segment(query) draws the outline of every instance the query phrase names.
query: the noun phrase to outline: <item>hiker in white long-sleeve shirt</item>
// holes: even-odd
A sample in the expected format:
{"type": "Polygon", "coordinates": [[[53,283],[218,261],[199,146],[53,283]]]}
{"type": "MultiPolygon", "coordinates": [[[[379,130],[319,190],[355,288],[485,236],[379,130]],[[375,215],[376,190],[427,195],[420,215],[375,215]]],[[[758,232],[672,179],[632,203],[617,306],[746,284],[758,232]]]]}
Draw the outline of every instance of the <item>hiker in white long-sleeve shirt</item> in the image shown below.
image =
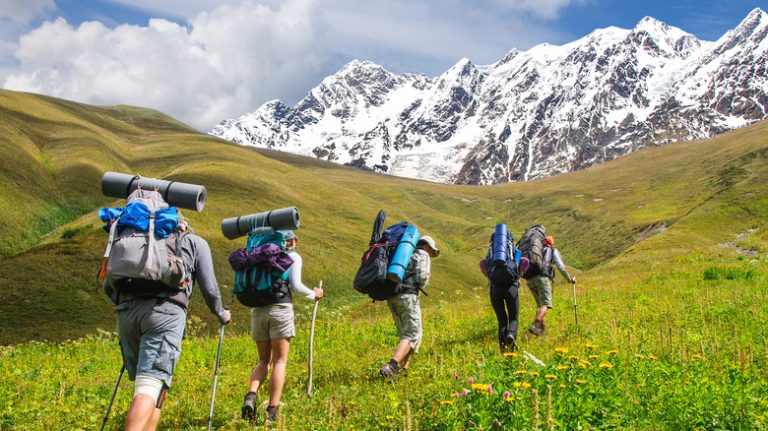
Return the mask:
{"type": "Polygon", "coordinates": [[[318,300],[323,297],[323,289],[318,287],[310,289],[302,283],[302,258],[295,250],[298,238],[292,230],[281,231],[286,241],[285,248],[293,262],[288,270],[288,291],[267,305],[255,307],[251,310],[252,319],[252,337],[257,345],[259,360],[250,377],[249,390],[245,397],[241,411],[243,418],[256,419],[257,392],[267,377],[268,371],[272,369],[268,390],[269,396],[267,411],[267,422],[273,424],[277,422],[278,409],[286,375],[286,368],[291,338],[295,337],[294,315],[292,303],[292,293],[296,293],[309,300],[318,300]]]}

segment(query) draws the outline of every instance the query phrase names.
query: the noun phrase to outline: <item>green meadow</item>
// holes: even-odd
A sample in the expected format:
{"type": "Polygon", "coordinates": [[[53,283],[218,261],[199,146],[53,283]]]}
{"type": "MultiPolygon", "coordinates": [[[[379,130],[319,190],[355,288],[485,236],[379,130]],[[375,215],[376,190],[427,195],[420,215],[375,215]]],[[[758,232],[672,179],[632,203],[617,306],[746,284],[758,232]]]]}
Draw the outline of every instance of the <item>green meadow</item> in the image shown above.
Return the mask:
{"type": "MultiPolygon", "coordinates": [[[[222,295],[233,311],[233,324],[226,326],[213,425],[215,429],[236,430],[264,427],[239,419],[240,406],[257,353],[249,334],[249,312],[231,297],[232,274],[226,256],[245,242],[225,240],[219,228],[222,218],[296,205],[301,211],[298,252],[304,257],[305,285],[322,280],[327,297],[320,302],[315,337],[313,398],[306,395],[310,302],[296,300],[298,338],[293,340],[279,429],[295,430],[450,430],[473,429],[604,430],[768,429],[768,257],[768,163],[768,123],[763,122],[707,140],[649,148],[590,169],[531,182],[479,187],[444,185],[379,175],[284,153],[240,147],[200,133],[159,112],[129,106],[95,107],[42,96],[0,90],[0,333],[0,413],[0,430],[91,429],[99,427],[121,365],[112,305],[94,284],[106,238],[95,212],[121,202],[100,195],[100,176],[108,170],[206,185],[210,197],[203,212],[185,211],[197,233],[210,242],[222,295]],[[350,286],[377,211],[386,208],[391,224],[405,219],[436,239],[442,254],[432,262],[432,279],[422,300],[425,339],[408,372],[395,383],[382,381],[377,370],[391,355],[398,338],[386,305],[361,296],[350,286]],[[495,223],[506,222],[517,238],[532,223],[544,223],[577,279],[575,308],[572,288],[558,275],[554,284],[555,307],[547,316],[547,336],[530,338],[524,331],[533,319],[534,301],[523,282],[518,355],[500,356],[496,342],[496,324],[478,263],[484,256],[495,223]]],[[[217,322],[195,292],[181,356],[160,425],[161,429],[202,429],[206,428],[217,343],[217,322]]],[[[133,386],[123,378],[107,429],[121,429],[133,386]]]]}

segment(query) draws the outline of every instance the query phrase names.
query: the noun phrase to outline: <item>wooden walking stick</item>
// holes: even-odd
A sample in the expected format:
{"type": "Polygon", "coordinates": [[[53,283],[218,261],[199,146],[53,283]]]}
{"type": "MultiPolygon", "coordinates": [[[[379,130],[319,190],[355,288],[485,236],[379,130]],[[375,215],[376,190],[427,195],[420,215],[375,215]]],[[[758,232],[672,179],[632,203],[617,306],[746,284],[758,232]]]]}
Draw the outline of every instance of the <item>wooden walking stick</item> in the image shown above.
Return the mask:
{"type": "MultiPolygon", "coordinates": [[[[314,341],[313,343],[316,317],[317,312],[319,303],[319,299],[315,299],[314,307],[311,322],[310,333],[309,346],[308,369],[308,377],[307,392],[308,398],[312,396],[313,365],[313,349],[314,341]]],[[[317,287],[322,288],[323,281],[321,279],[317,287]]]]}

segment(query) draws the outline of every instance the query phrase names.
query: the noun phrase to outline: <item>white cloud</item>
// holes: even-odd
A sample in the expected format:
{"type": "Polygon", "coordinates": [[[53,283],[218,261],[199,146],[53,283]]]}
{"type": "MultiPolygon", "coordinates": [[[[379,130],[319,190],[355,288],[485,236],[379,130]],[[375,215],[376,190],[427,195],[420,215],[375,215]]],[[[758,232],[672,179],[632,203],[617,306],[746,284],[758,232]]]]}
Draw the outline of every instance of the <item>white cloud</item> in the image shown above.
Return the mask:
{"type": "Polygon", "coordinates": [[[558,17],[560,10],[573,4],[580,5],[586,5],[590,0],[490,0],[500,6],[512,10],[528,12],[540,18],[547,19],[554,19],[558,17]]]}
{"type": "Polygon", "coordinates": [[[23,25],[48,12],[55,9],[54,0],[0,0],[0,18],[7,18],[17,25],[23,25]]]}
{"type": "Polygon", "coordinates": [[[311,0],[287,0],[278,10],[250,2],[244,2],[236,6],[222,6],[210,12],[201,13],[189,21],[188,28],[163,19],[152,19],[147,26],[123,25],[110,29],[97,22],[86,22],[75,28],[61,18],[44,24],[21,38],[14,55],[20,63],[18,70],[6,78],[4,88],[36,92],[96,104],[132,104],[157,108],[204,131],[223,119],[250,111],[274,94],[289,95],[307,91],[322,65],[321,30],[316,24],[317,4],[311,0]]]}

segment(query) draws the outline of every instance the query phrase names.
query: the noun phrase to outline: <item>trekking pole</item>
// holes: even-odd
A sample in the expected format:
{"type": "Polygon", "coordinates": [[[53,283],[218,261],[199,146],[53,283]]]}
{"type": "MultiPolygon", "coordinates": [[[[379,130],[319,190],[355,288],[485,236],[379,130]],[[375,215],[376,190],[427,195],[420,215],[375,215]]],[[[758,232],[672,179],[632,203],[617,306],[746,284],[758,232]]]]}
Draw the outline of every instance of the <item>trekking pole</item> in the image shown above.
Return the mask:
{"type": "MultiPolygon", "coordinates": [[[[319,303],[319,300],[315,300],[315,302],[311,321],[310,334],[309,345],[308,368],[308,376],[307,393],[308,397],[312,397],[313,364],[313,349],[314,341],[313,343],[316,317],[317,312],[319,303]]],[[[318,288],[322,288],[322,280],[320,280],[318,284],[318,288]]]]}
{"type": "Polygon", "coordinates": [[[215,367],[213,384],[211,400],[210,408],[209,412],[207,430],[210,431],[211,429],[215,397],[220,359],[222,347],[222,343],[224,334],[224,330],[225,324],[222,324],[220,330],[217,353],[215,367]]]}
{"type": "Polygon", "coordinates": [[[118,388],[122,377],[125,370],[125,365],[123,364],[120,371],[119,376],[116,383],[112,394],[111,399],[104,417],[102,422],[101,431],[103,431],[108,419],[118,388]]]}
{"type": "Polygon", "coordinates": [[[578,318],[577,314],[577,310],[576,289],[576,283],[575,280],[573,284],[572,282],[573,290],[573,304],[575,323],[577,332],[579,332],[578,318]]]}

